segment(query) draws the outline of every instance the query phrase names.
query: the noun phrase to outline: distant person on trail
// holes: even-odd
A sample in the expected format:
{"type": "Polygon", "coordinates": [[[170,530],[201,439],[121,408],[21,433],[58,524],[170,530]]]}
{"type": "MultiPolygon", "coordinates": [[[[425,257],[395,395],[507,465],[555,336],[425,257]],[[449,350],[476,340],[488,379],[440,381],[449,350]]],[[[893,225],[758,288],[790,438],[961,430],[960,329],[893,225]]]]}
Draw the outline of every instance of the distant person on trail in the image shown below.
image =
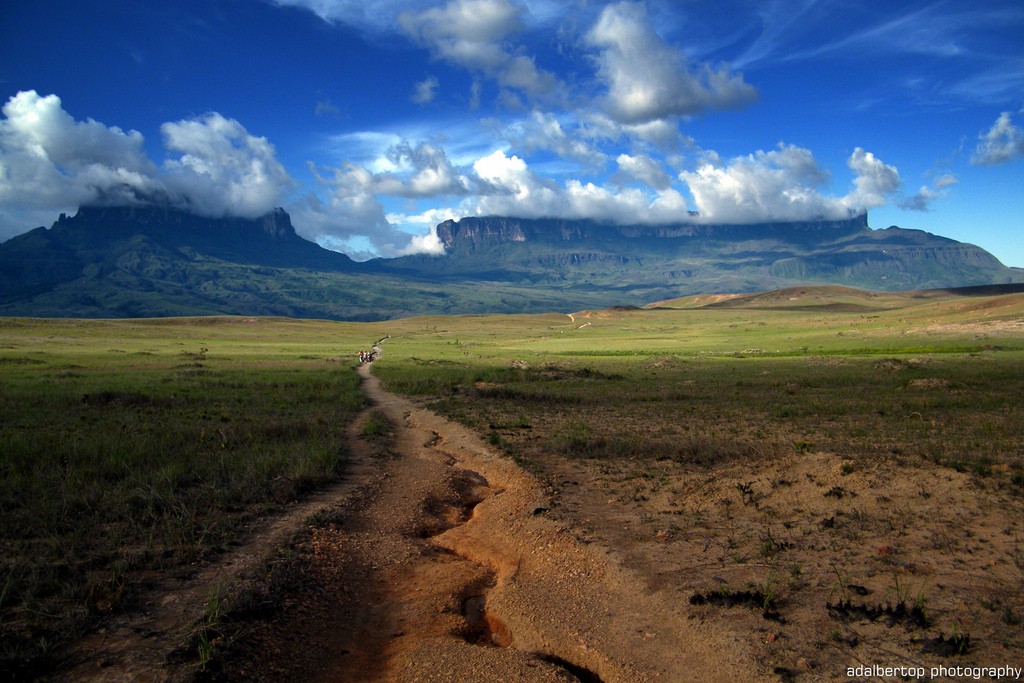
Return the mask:
{"type": "Polygon", "coordinates": [[[364,353],[361,349],[359,352],[359,363],[362,364],[365,362],[364,353]]]}

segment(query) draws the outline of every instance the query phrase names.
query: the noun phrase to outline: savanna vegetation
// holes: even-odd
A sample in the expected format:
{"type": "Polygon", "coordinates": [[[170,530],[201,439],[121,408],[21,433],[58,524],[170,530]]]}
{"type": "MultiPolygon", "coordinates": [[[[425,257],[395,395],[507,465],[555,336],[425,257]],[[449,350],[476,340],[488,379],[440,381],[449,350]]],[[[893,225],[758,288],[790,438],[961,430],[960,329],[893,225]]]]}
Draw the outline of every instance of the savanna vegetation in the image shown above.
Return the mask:
{"type": "Polygon", "coordinates": [[[981,350],[976,351],[893,355],[891,348],[877,355],[745,358],[657,356],[557,359],[519,368],[456,363],[441,365],[411,361],[389,363],[379,371],[393,389],[431,397],[436,408],[490,434],[492,443],[504,443],[511,452],[528,459],[530,452],[558,453],[567,457],[596,459],[626,457],[682,460],[710,465],[734,455],[825,450],[850,458],[886,457],[910,461],[931,460],[942,465],[989,476],[997,463],[1013,473],[1024,472],[1024,453],[1020,452],[1024,417],[1017,408],[1024,400],[1024,356],[1018,351],[981,350]]]}
{"type": "Polygon", "coordinates": [[[926,299],[825,288],[784,290],[772,297],[707,304],[701,296],[653,309],[586,312],[565,317],[469,319],[443,319],[445,328],[429,325],[389,342],[387,359],[374,369],[391,390],[432,398],[438,408],[526,452],[532,449],[590,458],[645,454],[652,457],[715,460],[725,454],[784,449],[827,450],[846,457],[887,456],[924,459],[987,476],[995,463],[1017,472],[1024,467],[1021,437],[1024,417],[1017,408],[1024,399],[1024,335],[1019,322],[1024,306],[1023,296],[926,299]]]}
{"type": "Polygon", "coordinates": [[[765,666],[786,678],[812,671],[837,677],[849,661],[909,661],[934,664],[950,657],[970,664],[1011,663],[1023,651],[1024,491],[1024,296],[910,298],[810,288],[735,301],[694,297],[655,309],[582,312],[565,321],[536,319],[513,330],[508,319],[480,324],[476,332],[450,323],[389,340],[387,357],[374,368],[389,389],[421,397],[437,410],[476,429],[544,481],[550,500],[537,509],[571,528],[581,542],[613,548],[657,589],[673,592],[700,617],[731,629],[763,654],[765,666]],[[725,616],[736,605],[757,608],[749,617],[725,616]]]}
{"type": "MultiPolygon", "coordinates": [[[[915,602],[918,638],[941,650],[959,633],[959,649],[987,658],[998,643],[1008,654],[1023,651],[1024,579],[1024,414],[1024,295],[880,295],[829,288],[803,288],[744,298],[697,297],[652,307],[529,316],[427,317],[368,324],[241,318],[92,321],[0,320],[0,671],[21,677],[46,668],[57,647],[134,603],[158,575],[186,574],[243,536],[248,522],[338,477],[346,463],[345,428],[366,405],[353,369],[356,351],[390,334],[373,369],[388,389],[421,398],[444,414],[469,425],[547,482],[551,508],[584,543],[598,541],[614,549],[660,547],[629,556],[649,558],[652,576],[677,576],[671,586],[686,598],[701,594],[712,611],[726,587],[790,621],[788,641],[779,629],[762,634],[773,663],[785,671],[872,640],[880,650],[919,647],[881,626],[870,632],[852,623],[884,602],[915,602]],[[826,617],[838,624],[828,633],[797,630],[826,617]]],[[[362,437],[388,431],[370,416],[362,437]]]]}
{"type": "Polygon", "coordinates": [[[76,321],[0,320],[0,605],[0,672],[18,678],[46,668],[55,648],[106,616],[129,608],[156,574],[188,574],[196,565],[240,539],[250,521],[338,477],[346,462],[345,427],[366,404],[352,366],[355,352],[371,343],[369,332],[337,324],[264,319],[208,318],[141,321],[76,321]]]}

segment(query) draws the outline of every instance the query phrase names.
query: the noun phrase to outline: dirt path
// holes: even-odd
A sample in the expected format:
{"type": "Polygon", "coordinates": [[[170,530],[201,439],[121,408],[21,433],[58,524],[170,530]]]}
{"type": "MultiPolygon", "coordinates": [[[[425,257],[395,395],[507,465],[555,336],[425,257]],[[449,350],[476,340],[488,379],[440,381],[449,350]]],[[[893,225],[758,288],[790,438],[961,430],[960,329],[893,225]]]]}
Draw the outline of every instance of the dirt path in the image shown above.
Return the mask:
{"type": "Polygon", "coordinates": [[[600,681],[607,682],[760,680],[755,658],[742,643],[721,637],[687,616],[687,608],[647,589],[648,582],[612,561],[606,548],[577,542],[569,531],[544,515],[549,502],[533,477],[488,447],[477,434],[381,389],[379,381],[363,366],[364,389],[396,427],[393,456],[348,509],[339,512],[335,524],[316,533],[308,553],[322,580],[316,592],[330,595],[302,600],[307,614],[284,616],[252,640],[248,652],[254,659],[234,662],[227,679],[350,681],[600,681]]]}
{"type": "Polygon", "coordinates": [[[653,591],[641,576],[621,565],[607,547],[579,542],[569,528],[544,515],[551,503],[535,479],[510,460],[497,454],[475,433],[384,390],[365,364],[359,369],[366,392],[396,428],[390,457],[374,457],[359,435],[366,414],[349,429],[355,466],[346,481],[297,506],[254,535],[253,539],[182,585],[162,585],[147,614],[112,626],[83,644],[78,665],[54,680],[159,681],[184,679],[189,671],[167,659],[206,606],[212,585],[235,585],[300,529],[311,529],[292,551],[308,565],[305,584],[283,600],[275,617],[254,623],[217,670],[202,675],[218,680],[375,682],[436,681],[604,682],[772,680],[746,643],[701,624],[673,594],[653,591]],[[318,524],[308,522],[314,512],[320,512],[318,524]]]}

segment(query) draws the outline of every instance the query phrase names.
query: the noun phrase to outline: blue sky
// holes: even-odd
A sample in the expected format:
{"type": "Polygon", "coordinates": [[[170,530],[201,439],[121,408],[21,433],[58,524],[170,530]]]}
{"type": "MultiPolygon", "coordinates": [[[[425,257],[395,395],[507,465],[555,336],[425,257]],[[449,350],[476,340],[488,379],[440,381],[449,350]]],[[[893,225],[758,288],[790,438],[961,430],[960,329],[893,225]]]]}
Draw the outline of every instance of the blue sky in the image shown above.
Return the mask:
{"type": "Polygon", "coordinates": [[[844,2],[820,0],[705,0],[621,2],[530,0],[183,0],[178,2],[11,0],[0,8],[0,240],[44,224],[86,202],[131,203],[154,195],[206,215],[259,215],[278,205],[288,209],[299,234],[359,258],[439,251],[432,227],[443,219],[474,215],[585,217],[626,223],[747,222],[840,217],[867,208],[871,226],[915,228],[978,244],[1009,265],[1024,267],[1024,7],[1016,0],[970,2],[844,2]]]}

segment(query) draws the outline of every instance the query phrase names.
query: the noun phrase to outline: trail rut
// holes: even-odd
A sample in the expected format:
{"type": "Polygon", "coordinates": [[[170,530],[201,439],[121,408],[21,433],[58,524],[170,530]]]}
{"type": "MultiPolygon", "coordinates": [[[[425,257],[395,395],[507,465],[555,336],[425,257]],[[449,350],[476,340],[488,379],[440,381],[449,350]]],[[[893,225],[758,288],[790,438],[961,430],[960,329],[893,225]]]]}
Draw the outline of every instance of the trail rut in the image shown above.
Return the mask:
{"type": "Polygon", "coordinates": [[[361,419],[348,430],[354,466],[344,482],[299,505],[258,532],[253,539],[182,585],[165,585],[146,615],[127,618],[82,643],[78,664],[54,680],[165,681],[188,679],[188,668],[168,658],[204,608],[210,586],[219,581],[230,585],[251,574],[275,546],[289,541],[300,528],[310,531],[293,549],[308,563],[308,583],[280,605],[275,617],[252,624],[215,669],[201,674],[200,679],[262,681],[341,681],[356,683],[431,681],[544,683],[558,681],[617,683],[684,680],[697,682],[776,680],[761,668],[749,645],[702,624],[672,595],[650,591],[648,581],[618,563],[606,547],[578,542],[571,530],[542,514],[551,505],[534,477],[487,446],[479,435],[383,389],[367,363],[359,368],[365,391],[395,427],[390,456],[373,458],[360,435],[361,419]],[[321,512],[317,525],[306,521],[315,512],[321,512]]]}
{"type": "Polygon", "coordinates": [[[361,510],[343,522],[350,543],[367,550],[376,592],[349,614],[354,622],[374,623],[361,631],[319,680],[386,681],[600,681],[604,683],[665,680],[714,681],[759,680],[755,657],[739,642],[728,641],[688,617],[686,608],[646,589],[646,582],[612,561],[605,548],[578,543],[566,529],[542,515],[548,501],[536,481],[512,461],[492,451],[476,433],[383,390],[366,365],[361,370],[366,392],[396,426],[395,456],[361,510]],[[375,652],[379,663],[368,670],[359,650],[375,652]]]}

